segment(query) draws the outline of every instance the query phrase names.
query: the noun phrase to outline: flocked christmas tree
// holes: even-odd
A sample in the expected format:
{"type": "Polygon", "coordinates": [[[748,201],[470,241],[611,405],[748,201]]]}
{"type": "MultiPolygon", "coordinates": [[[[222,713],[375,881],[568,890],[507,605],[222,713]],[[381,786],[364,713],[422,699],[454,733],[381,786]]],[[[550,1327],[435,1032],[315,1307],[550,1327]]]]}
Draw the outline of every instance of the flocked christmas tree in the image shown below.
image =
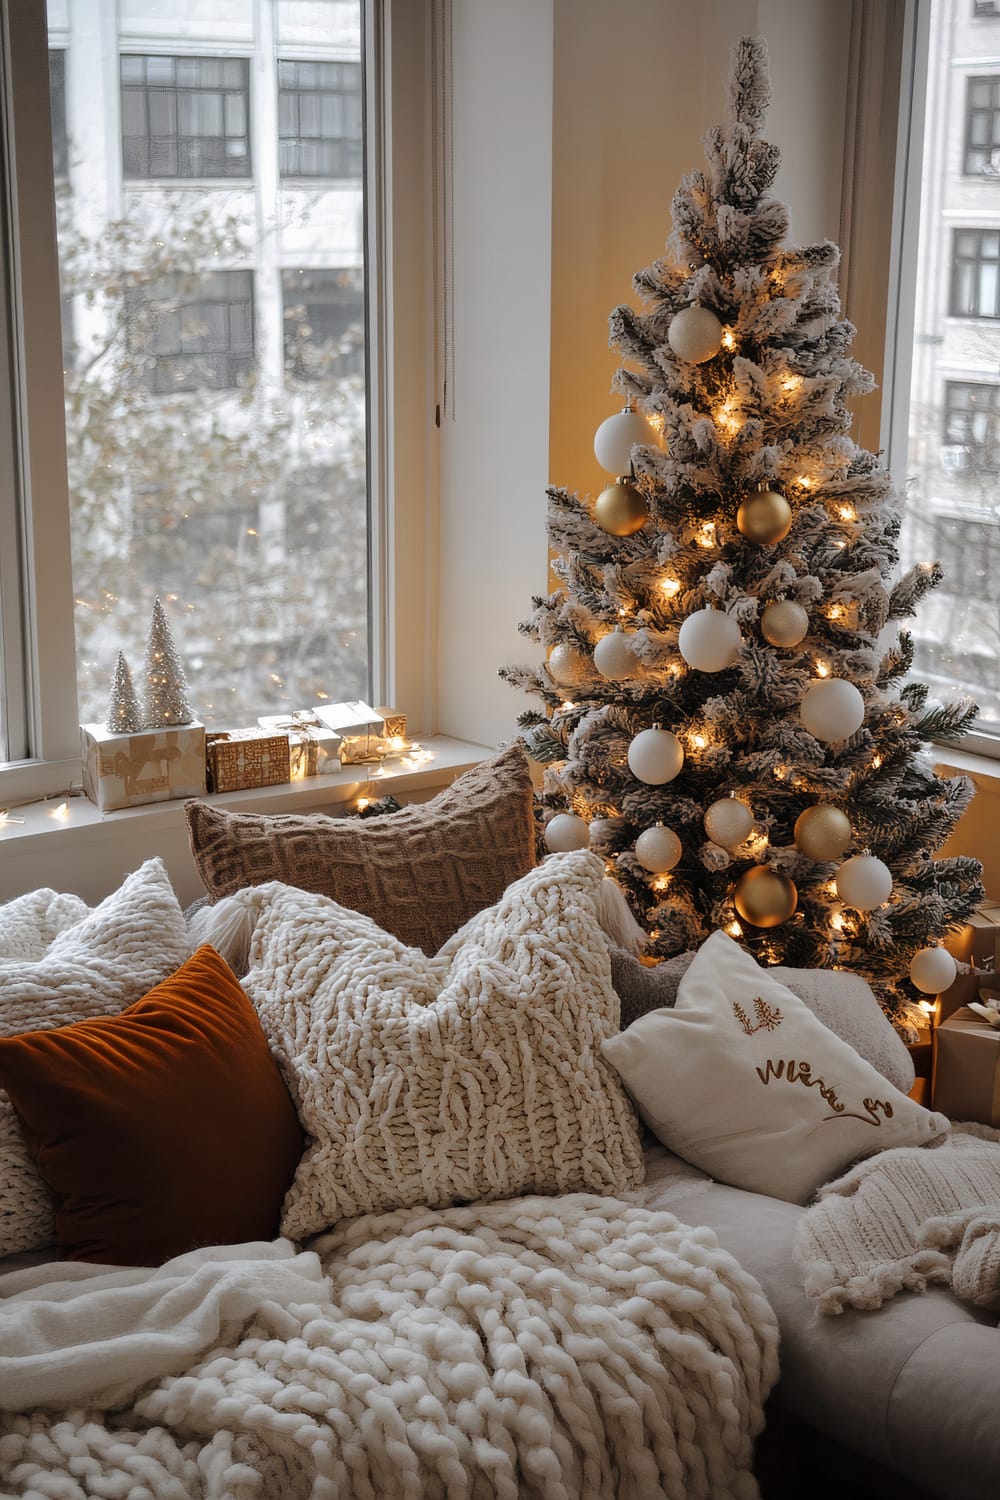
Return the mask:
{"type": "Polygon", "coordinates": [[[908,679],[912,641],[898,625],[942,576],[936,563],[898,575],[901,504],[880,459],[850,439],[847,400],[873,390],[873,380],[848,353],[854,330],[840,315],[835,244],[784,247],[788,210],[769,194],[780,153],[760,136],[769,96],[764,43],[744,38],[734,53],[727,124],[706,136],[707,169],[686,176],[675,195],[666,257],[634,278],[644,311],[620,307],[611,316],[612,343],[624,360],[614,382],[628,406],[599,427],[594,450],[615,478],[592,505],[561,488],[548,491],[548,532],[559,584],[520,629],[549,649],[545,666],[504,668],[503,676],[544,700],[519,718],[523,743],[547,767],[537,807],[549,848],[587,846],[604,857],[647,935],[646,954],[660,958],[696,947],[717,927],[745,940],[763,963],[849,967],[867,976],[891,1015],[922,991],[942,989],[955,966],[934,940],[959,924],[984,896],[976,860],[933,857],[971,799],[967,779],[937,779],[925,741],[960,736],[976,716],[973,704],[932,704],[925,687],[908,679]]]}
{"type": "Polygon", "coordinates": [[[109,702],[105,720],[105,728],[112,733],[131,733],[141,730],[144,724],[144,715],[135,688],[131,672],[123,652],[118,651],[109,697],[109,702]]]}
{"type": "Polygon", "coordinates": [[[160,599],[155,598],[145,654],[144,689],[146,727],[162,727],[192,723],[193,716],[187,700],[188,685],[160,599]]]}

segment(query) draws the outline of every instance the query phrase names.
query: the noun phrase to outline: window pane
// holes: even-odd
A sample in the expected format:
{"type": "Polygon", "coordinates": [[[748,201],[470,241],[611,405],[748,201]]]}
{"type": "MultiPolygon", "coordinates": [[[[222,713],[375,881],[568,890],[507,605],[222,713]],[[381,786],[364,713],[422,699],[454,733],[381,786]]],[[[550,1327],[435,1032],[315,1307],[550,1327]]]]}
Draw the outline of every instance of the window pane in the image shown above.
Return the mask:
{"type": "Polygon", "coordinates": [[[1000,412],[1000,236],[996,229],[1000,189],[990,156],[1000,128],[1000,16],[972,21],[967,0],[931,0],[926,119],[921,172],[921,199],[907,457],[893,463],[907,483],[907,510],[901,542],[904,566],[941,561],[945,581],[924,600],[915,620],[906,624],[916,639],[915,673],[948,698],[957,686],[981,705],[977,729],[1000,735],[1000,491],[998,487],[1000,412]]]}
{"type": "MultiPolygon", "coordinates": [[[[123,649],[138,683],[153,600],[163,600],[199,718],[214,726],[253,724],[258,715],[369,695],[363,205],[359,141],[354,179],[335,183],[336,202],[324,203],[325,183],[312,184],[309,216],[289,243],[307,243],[314,282],[302,296],[317,313],[316,331],[302,335],[298,369],[289,369],[288,340],[261,340],[257,330],[281,326],[286,312],[281,240],[256,228],[284,222],[279,178],[296,140],[261,140],[262,161],[251,160],[250,135],[278,99],[282,125],[298,127],[299,95],[279,92],[279,50],[286,45],[321,82],[320,65],[351,64],[351,82],[360,80],[361,0],[312,0],[263,15],[279,33],[266,53],[240,20],[226,37],[217,0],[190,0],[178,10],[176,38],[157,33],[158,54],[121,56],[122,109],[94,93],[76,102],[94,157],[71,162],[68,190],[59,206],[61,267],[69,318],[79,355],[67,368],[66,389],[80,702],[84,722],[103,718],[118,649],[123,649]],[[329,250],[322,228],[334,218],[357,225],[355,243],[329,250]],[[106,164],[119,132],[126,181],[109,201],[106,164]],[[222,194],[193,190],[184,177],[232,178],[222,194]],[[219,55],[186,53],[191,36],[211,36],[219,55]],[[94,203],[107,202],[106,223],[93,233],[94,203]],[[355,41],[349,57],[342,56],[346,15],[355,41]],[[161,179],[153,191],[133,178],[161,179]]],[[[92,0],[64,0],[59,46],[92,45],[92,0]]],[[[300,64],[280,69],[297,84],[300,64]]],[[[313,108],[322,116],[324,100],[313,91],[313,108]]],[[[340,144],[317,141],[326,154],[340,144]]]]}

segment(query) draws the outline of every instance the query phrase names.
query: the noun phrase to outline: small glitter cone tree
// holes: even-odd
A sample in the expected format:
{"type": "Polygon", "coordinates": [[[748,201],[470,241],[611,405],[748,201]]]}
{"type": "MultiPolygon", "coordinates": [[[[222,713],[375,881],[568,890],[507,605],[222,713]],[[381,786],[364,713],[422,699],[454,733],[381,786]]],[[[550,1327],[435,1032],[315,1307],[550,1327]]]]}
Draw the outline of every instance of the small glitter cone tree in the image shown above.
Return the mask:
{"type": "Polygon", "coordinates": [[[131,672],[123,652],[119,650],[113,674],[105,723],[105,728],[112,733],[132,733],[144,728],[144,716],[134,684],[131,672]]]}
{"type": "Polygon", "coordinates": [[[934,856],[973,795],[967,778],[936,778],[925,741],[959,737],[976,717],[973,704],[931,704],[925,686],[908,679],[912,641],[898,626],[942,576],[936,563],[899,575],[896,545],[902,505],[883,466],[850,438],[847,400],[873,390],[873,379],[848,355],[854,329],[842,318],[835,279],[840,254],[833,243],[785,248],[788,212],[769,192],[779,165],[779,151],[760,137],[769,94],[764,43],[745,38],[735,50],[728,121],[706,136],[707,169],[684,177],[674,198],[667,256],[634,278],[644,310],[620,307],[611,315],[611,339],[624,361],[614,383],[629,405],[598,428],[594,450],[615,479],[593,504],[560,488],[548,491],[548,530],[559,585],[520,628],[549,652],[544,666],[504,668],[502,676],[543,700],[519,718],[524,746],[547,767],[537,807],[549,848],[588,846],[604,857],[647,935],[647,955],[661,958],[694,948],[719,927],[745,941],[763,963],[851,968],[867,977],[892,1017],[915,999],[917,974],[943,974],[951,962],[933,941],[960,924],[984,896],[978,861],[934,856]]]}
{"type": "Polygon", "coordinates": [[[144,689],[146,727],[165,727],[191,723],[194,717],[187,700],[188,686],[185,676],[160,599],[155,598],[145,654],[144,689]]]}

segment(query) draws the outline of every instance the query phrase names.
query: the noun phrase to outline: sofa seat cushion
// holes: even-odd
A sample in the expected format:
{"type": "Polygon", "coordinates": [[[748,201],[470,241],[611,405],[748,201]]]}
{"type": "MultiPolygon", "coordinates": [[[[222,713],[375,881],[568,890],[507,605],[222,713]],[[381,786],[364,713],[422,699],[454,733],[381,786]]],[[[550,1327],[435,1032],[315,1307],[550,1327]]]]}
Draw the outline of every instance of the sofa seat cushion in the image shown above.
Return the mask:
{"type": "Polygon", "coordinates": [[[791,1414],[867,1458],[877,1461],[945,1500],[996,1500],[1000,1460],[1000,1426],[996,1421],[995,1380],[1000,1344],[997,1317],[960,1303],[945,1288],[934,1287],[921,1294],[905,1293],[873,1311],[849,1311],[838,1317],[821,1317],[806,1296],[792,1255],[795,1230],[804,1210],[791,1203],[705,1180],[693,1182],[688,1193],[678,1178],[655,1165],[664,1148],[654,1145],[647,1154],[652,1188],[647,1200],[652,1208],[666,1207],[684,1222],[712,1227],[721,1242],[760,1283],[779,1320],[781,1377],[774,1399],[791,1414]],[[668,1190],[661,1194],[654,1185],[658,1170],[666,1175],[668,1190]]]}

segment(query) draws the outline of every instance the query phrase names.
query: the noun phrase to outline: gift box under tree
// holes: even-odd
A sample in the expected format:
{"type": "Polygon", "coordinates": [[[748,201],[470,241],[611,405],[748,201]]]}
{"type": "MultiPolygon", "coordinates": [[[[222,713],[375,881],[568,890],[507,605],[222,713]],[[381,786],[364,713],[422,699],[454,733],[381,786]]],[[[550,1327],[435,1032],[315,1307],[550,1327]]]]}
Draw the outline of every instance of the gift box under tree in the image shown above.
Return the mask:
{"type": "Polygon", "coordinates": [[[1000,1031],[967,1007],[961,1007],[937,1028],[936,1036],[932,1088],[932,1107],[954,1119],[977,1122],[1000,1128],[1000,1031]]]}

